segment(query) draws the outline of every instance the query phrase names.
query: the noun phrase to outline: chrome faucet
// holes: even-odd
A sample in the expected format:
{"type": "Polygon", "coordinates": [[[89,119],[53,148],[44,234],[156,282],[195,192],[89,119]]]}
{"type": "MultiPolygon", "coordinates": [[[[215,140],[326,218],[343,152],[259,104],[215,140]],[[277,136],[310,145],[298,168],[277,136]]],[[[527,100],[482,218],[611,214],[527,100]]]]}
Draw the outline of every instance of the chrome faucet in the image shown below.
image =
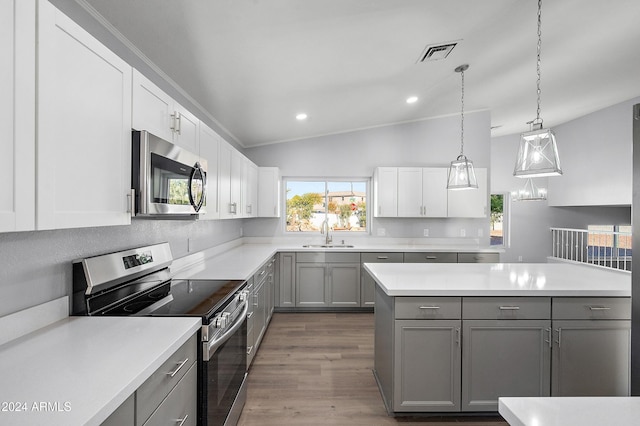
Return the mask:
{"type": "Polygon", "coordinates": [[[329,232],[330,230],[328,222],[328,219],[325,219],[322,223],[321,227],[320,232],[325,235],[325,245],[329,245],[332,241],[332,237],[331,237],[329,232]]]}

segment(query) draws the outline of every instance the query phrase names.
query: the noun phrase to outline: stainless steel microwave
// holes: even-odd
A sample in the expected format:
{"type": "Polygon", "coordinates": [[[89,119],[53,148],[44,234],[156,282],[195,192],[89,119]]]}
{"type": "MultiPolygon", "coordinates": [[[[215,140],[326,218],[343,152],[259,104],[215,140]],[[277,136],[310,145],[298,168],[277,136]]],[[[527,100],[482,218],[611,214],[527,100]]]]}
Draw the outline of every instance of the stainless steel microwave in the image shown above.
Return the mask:
{"type": "Polygon", "coordinates": [[[181,148],[146,131],[132,130],[132,188],[135,193],[135,216],[149,217],[160,216],[195,216],[206,211],[206,175],[207,163],[197,155],[181,148]]]}

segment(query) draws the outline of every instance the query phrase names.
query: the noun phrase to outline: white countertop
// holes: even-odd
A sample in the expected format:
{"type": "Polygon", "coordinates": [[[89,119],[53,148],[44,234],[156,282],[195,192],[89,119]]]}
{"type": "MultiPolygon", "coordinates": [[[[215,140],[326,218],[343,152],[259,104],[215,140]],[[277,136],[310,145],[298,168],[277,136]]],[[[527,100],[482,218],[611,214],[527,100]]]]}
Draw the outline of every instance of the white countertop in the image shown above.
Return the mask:
{"type": "Polygon", "coordinates": [[[201,319],[191,318],[109,317],[69,317],[37,331],[0,346],[0,425],[87,425],[100,424],[185,342],[199,329],[201,319]],[[15,411],[18,407],[27,411],[15,411]]]}
{"type": "Polygon", "coordinates": [[[194,264],[188,264],[188,267],[175,271],[174,277],[178,279],[231,279],[244,280],[250,277],[272,256],[278,252],[312,252],[316,251],[329,252],[473,252],[501,253],[501,249],[468,245],[434,245],[412,244],[356,244],[351,248],[331,248],[303,247],[306,243],[281,242],[277,243],[253,244],[241,244],[221,253],[213,255],[204,255],[202,259],[194,264]]]}
{"type": "Polygon", "coordinates": [[[638,425],[640,421],[640,397],[525,397],[511,397],[507,398],[499,398],[499,412],[506,421],[512,426],[595,426],[610,425],[623,426],[638,425]]]}
{"type": "Polygon", "coordinates": [[[388,296],[570,296],[591,297],[614,296],[631,297],[631,274],[618,271],[611,271],[599,268],[564,263],[528,264],[523,263],[439,264],[406,263],[401,264],[364,263],[364,267],[388,296]]]}

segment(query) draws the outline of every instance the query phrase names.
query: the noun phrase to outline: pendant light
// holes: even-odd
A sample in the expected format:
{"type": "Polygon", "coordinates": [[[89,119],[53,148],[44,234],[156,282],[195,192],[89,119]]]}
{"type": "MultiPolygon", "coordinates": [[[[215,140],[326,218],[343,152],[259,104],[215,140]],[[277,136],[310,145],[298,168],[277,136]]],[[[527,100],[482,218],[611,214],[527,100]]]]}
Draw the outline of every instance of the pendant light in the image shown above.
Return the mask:
{"type": "Polygon", "coordinates": [[[467,159],[463,152],[464,144],[464,72],[470,67],[467,63],[456,68],[455,71],[461,73],[461,145],[460,154],[457,159],[451,162],[448,175],[447,189],[451,190],[472,189],[477,189],[478,187],[477,181],[472,161],[467,159]]]}
{"type": "Polygon", "coordinates": [[[513,175],[517,177],[525,178],[551,176],[558,176],[562,175],[555,136],[551,129],[547,129],[543,128],[543,121],[540,117],[540,99],[541,91],[540,87],[541,75],[541,0],[538,0],[538,22],[537,65],[537,115],[536,119],[529,123],[531,127],[530,131],[522,133],[520,143],[513,175]]]}
{"type": "Polygon", "coordinates": [[[523,188],[517,191],[513,191],[511,194],[513,201],[541,201],[547,199],[547,192],[545,188],[540,188],[536,186],[531,178],[528,178],[523,188]]]}

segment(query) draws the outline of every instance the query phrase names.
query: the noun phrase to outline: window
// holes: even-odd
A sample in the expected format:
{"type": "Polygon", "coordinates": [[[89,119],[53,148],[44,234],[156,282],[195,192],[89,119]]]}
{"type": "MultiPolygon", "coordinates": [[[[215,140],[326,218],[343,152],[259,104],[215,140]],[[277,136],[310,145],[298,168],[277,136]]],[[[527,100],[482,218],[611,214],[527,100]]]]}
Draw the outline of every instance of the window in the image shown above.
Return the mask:
{"type": "Polygon", "coordinates": [[[587,256],[589,263],[593,263],[616,268],[630,270],[631,266],[632,250],[632,241],[631,226],[623,225],[588,225],[587,256]]]}
{"type": "Polygon", "coordinates": [[[508,216],[504,203],[506,196],[505,194],[491,194],[491,205],[490,228],[490,245],[495,246],[508,246],[507,241],[507,227],[508,222],[507,220],[508,216]]]}
{"type": "Polygon", "coordinates": [[[286,196],[286,232],[319,232],[325,219],[332,231],[362,233],[368,232],[367,209],[368,180],[364,179],[334,180],[299,180],[287,179],[285,184],[286,196]]]}

